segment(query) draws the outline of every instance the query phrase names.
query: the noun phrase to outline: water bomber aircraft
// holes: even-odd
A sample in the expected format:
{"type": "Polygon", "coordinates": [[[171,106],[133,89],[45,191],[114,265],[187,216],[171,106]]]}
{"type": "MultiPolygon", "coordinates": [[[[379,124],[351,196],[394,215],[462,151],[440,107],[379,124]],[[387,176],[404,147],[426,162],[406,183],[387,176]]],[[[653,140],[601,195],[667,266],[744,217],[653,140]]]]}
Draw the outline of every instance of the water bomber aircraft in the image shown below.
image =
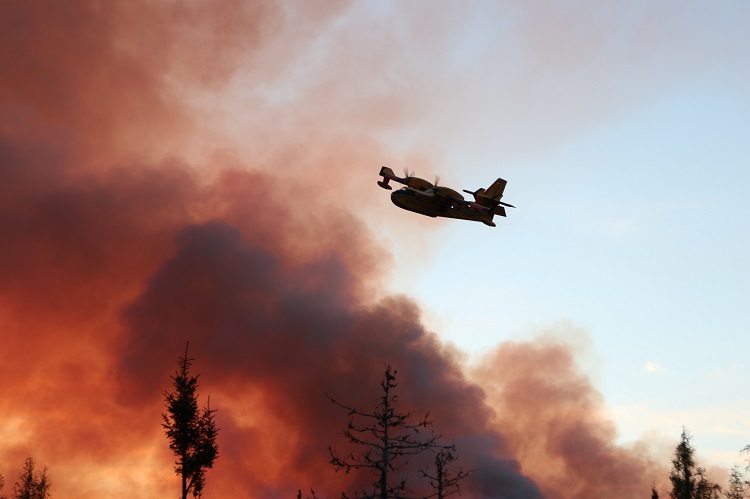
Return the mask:
{"type": "Polygon", "coordinates": [[[505,207],[515,207],[501,200],[507,181],[501,178],[494,181],[488,189],[480,188],[475,191],[462,190],[474,196],[474,201],[465,200],[463,195],[450,188],[438,185],[438,179],[434,184],[406,172],[403,178],[396,176],[391,168],[383,166],[379,174],[383,179],[377,182],[380,187],[391,191],[390,180],[405,186],[391,193],[391,199],[394,204],[403,209],[431,217],[442,217],[476,221],[495,227],[493,219],[494,215],[506,216],[505,207]]]}

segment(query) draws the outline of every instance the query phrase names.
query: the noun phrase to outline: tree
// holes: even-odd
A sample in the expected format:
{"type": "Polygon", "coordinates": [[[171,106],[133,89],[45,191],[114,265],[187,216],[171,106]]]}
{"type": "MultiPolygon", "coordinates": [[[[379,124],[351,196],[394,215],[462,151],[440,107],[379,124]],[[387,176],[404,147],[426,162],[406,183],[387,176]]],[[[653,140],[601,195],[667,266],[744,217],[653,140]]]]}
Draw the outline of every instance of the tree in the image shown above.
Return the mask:
{"type": "Polygon", "coordinates": [[[721,492],[721,486],[710,481],[704,468],[696,466],[694,455],[695,451],[690,442],[691,437],[683,426],[680,442],[675,449],[672,461],[673,466],[669,476],[672,486],[670,497],[674,499],[719,499],[721,492]]]}
{"type": "Polygon", "coordinates": [[[672,487],[670,494],[671,499],[695,499],[695,486],[696,488],[694,450],[691,444],[691,437],[683,426],[680,443],[676,447],[672,461],[673,466],[669,476],[672,487]]]}
{"type": "Polygon", "coordinates": [[[658,492],[656,488],[655,483],[652,483],[651,490],[651,499],[659,499],[659,497],[658,492]]]}
{"type": "Polygon", "coordinates": [[[456,493],[460,493],[459,482],[469,476],[469,472],[465,472],[459,467],[455,472],[450,469],[449,465],[458,459],[456,454],[455,445],[450,445],[440,450],[436,455],[434,461],[434,471],[422,471],[422,476],[429,479],[434,492],[424,498],[426,499],[433,498],[442,499],[456,493]]]}
{"type": "Polygon", "coordinates": [[[707,476],[704,468],[698,467],[696,473],[695,499],[719,499],[721,492],[721,486],[710,481],[707,476]]]}
{"type": "Polygon", "coordinates": [[[18,479],[14,485],[13,499],[47,499],[50,495],[50,483],[46,475],[47,471],[46,467],[40,472],[35,471],[35,464],[33,459],[30,457],[25,460],[23,469],[19,474],[18,479]]]}
{"type": "Polygon", "coordinates": [[[743,476],[738,465],[736,465],[731,468],[728,487],[723,496],[727,499],[745,499],[745,483],[743,480],[743,476]]]}
{"type": "MultiPolygon", "coordinates": [[[[315,491],[311,489],[311,492],[312,496],[307,496],[306,499],[319,499],[315,493],[315,491]]],[[[298,492],[296,498],[299,499],[303,499],[302,491],[298,489],[298,492]]],[[[341,499],[349,499],[349,497],[343,492],[342,491],[340,498],[341,499]]]]}
{"type": "Polygon", "coordinates": [[[351,453],[341,458],[329,445],[332,466],[338,471],[369,470],[375,477],[371,491],[354,496],[360,499],[377,499],[404,498],[410,492],[406,480],[401,473],[408,462],[408,457],[430,451],[434,452],[452,447],[439,444],[440,436],[431,430],[431,422],[428,418],[428,414],[417,422],[412,422],[413,413],[401,413],[396,410],[398,398],[393,392],[397,386],[396,377],[397,372],[388,365],[385,370],[384,378],[381,384],[382,393],[375,408],[371,411],[365,411],[344,405],[329,397],[333,403],[348,411],[349,421],[343,433],[349,442],[362,448],[361,454],[351,453]]]}
{"type": "Polygon", "coordinates": [[[170,442],[170,448],[177,457],[175,464],[175,472],[182,477],[182,499],[186,499],[189,492],[195,497],[201,497],[205,482],[205,470],[213,467],[213,463],[218,456],[218,447],[216,440],[218,432],[214,417],[216,410],[210,409],[210,397],[205,408],[199,411],[197,391],[199,376],[190,376],[190,368],[194,359],[188,358],[188,345],[186,345],[185,355],[178,360],[179,369],[172,378],[175,392],[164,392],[167,412],[162,415],[165,433],[170,442]]]}
{"type": "MultiPolygon", "coordinates": [[[[750,445],[747,445],[740,451],[740,455],[747,455],[746,462],[747,463],[745,469],[746,471],[750,471],[750,445]]],[[[750,485],[750,481],[744,481],[745,485],[750,485]]]]}

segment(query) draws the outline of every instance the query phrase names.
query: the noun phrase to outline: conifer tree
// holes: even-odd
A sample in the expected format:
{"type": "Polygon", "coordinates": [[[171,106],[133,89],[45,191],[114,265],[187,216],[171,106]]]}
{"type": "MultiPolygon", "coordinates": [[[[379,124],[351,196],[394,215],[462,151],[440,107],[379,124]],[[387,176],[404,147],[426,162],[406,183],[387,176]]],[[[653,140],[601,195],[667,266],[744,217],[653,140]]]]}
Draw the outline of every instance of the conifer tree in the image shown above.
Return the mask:
{"type": "Polygon", "coordinates": [[[164,431],[170,442],[170,448],[177,457],[175,464],[175,473],[181,476],[181,499],[187,499],[188,493],[192,493],[194,497],[201,497],[205,483],[205,470],[211,468],[218,455],[218,446],[216,442],[218,432],[214,418],[215,410],[210,409],[210,397],[205,408],[199,411],[197,394],[198,376],[190,376],[190,368],[194,359],[188,358],[188,345],[186,345],[185,355],[178,360],[179,369],[172,378],[175,392],[165,392],[166,413],[162,414],[164,431]]]}
{"type": "Polygon", "coordinates": [[[680,442],[675,449],[672,461],[673,466],[669,476],[672,486],[670,493],[671,499],[718,499],[721,494],[721,487],[717,484],[710,481],[704,468],[697,467],[694,456],[695,450],[691,444],[691,437],[683,426],[680,442]]]}
{"type": "Polygon", "coordinates": [[[745,483],[741,472],[739,466],[736,465],[731,468],[728,487],[724,493],[725,499],[743,499],[746,497],[745,492],[745,483]]]}
{"type": "Polygon", "coordinates": [[[720,499],[721,487],[717,484],[710,481],[706,474],[706,470],[699,466],[696,471],[696,476],[695,499],[720,499]]]}
{"type": "Polygon", "coordinates": [[[18,479],[14,485],[13,499],[47,499],[50,495],[50,483],[46,475],[47,471],[46,467],[40,472],[35,471],[35,464],[33,459],[30,457],[25,460],[23,469],[19,475],[18,479]]]}
{"type": "Polygon", "coordinates": [[[691,437],[683,426],[680,442],[675,449],[672,461],[672,469],[669,476],[672,487],[670,494],[670,498],[675,499],[695,499],[694,493],[696,485],[694,451],[690,441],[691,437]]]}

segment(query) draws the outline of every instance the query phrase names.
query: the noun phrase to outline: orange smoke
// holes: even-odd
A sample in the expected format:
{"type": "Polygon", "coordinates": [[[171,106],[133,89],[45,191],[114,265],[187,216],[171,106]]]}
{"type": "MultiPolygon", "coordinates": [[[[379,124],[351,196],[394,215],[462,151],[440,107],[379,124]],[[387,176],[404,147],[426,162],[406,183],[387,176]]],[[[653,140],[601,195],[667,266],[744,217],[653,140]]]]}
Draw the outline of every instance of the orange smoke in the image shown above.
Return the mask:
{"type": "MultiPolygon", "coordinates": [[[[324,392],[350,405],[371,406],[385,362],[398,368],[404,409],[433,413],[437,429],[457,444],[463,468],[475,470],[462,489],[466,497],[641,497],[653,478],[636,452],[614,446],[612,425],[598,416],[602,403],[587,380],[577,372],[569,348],[544,344],[507,344],[499,347],[492,367],[481,370],[480,385],[465,378],[460,358],[421,325],[418,305],[403,296],[372,300],[381,267],[389,259],[356,217],[314,189],[295,189],[316,180],[274,175],[289,151],[257,151],[264,164],[237,161],[229,154],[216,154],[211,165],[190,158],[191,146],[204,137],[189,93],[217,91],[231,78],[239,60],[257,53],[287,15],[272,2],[103,2],[37,0],[6,5],[0,21],[0,179],[0,327],[4,360],[0,367],[0,454],[8,483],[27,455],[50,469],[53,497],[164,497],[174,493],[177,481],[160,423],[164,394],[187,339],[201,376],[201,392],[218,411],[220,458],[207,476],[206,497],[292,497],[299,487],[333,495],[366,483],[368,478],[333,474],[328,464],[326,446],[345,446],[340,433],[346,417],[324,397],[324,392]]],[[[308,144],[317,159],[342,172],[344,163],[378,147],[367,137],[351,137],[347,148],[334,140],[308,144]]],[[[315,20],[331,19],[342,5],[317,6],[315,20]]]]}

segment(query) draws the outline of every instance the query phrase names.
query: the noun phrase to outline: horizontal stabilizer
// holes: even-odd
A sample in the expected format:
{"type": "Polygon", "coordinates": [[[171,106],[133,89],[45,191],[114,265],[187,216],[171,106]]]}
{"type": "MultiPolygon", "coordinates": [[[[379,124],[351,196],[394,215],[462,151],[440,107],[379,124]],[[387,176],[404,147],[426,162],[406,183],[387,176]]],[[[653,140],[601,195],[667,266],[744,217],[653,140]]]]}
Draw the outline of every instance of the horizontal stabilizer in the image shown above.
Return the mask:
{"type": "Polygon", "coordinates": [[[392,169],[388,167],[384,166],[382,166],[379,175],[382,176],[386,177],[387,176],[396,177],[392,169]]]}

